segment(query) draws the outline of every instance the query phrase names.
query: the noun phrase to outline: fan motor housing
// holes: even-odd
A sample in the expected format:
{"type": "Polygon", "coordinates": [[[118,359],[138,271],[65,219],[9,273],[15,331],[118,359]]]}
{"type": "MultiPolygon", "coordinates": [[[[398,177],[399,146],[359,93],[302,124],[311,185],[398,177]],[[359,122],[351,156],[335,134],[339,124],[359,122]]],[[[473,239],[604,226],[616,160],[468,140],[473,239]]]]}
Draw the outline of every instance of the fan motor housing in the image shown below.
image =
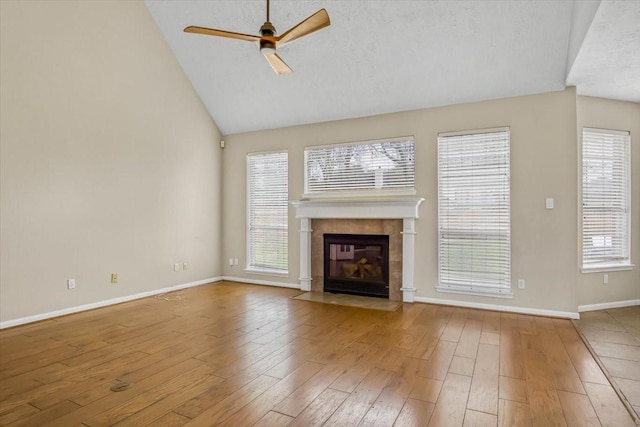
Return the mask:
{"type": "Polygon", "coordinates": [[[272,37],[276,34],[276,30],[272,23],[268,21],[267,21],[261,26],[260,30],[260,34],[263,36],[267,36],[272,37]]]}

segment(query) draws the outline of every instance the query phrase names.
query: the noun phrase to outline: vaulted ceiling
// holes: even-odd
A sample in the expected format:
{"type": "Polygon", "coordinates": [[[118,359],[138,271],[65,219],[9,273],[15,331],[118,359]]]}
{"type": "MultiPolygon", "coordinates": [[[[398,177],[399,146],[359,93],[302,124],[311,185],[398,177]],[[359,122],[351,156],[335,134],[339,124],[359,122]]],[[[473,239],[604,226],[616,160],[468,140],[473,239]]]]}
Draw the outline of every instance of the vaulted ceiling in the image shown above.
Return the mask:
{"type": "Polygon", "coordinates": [[[194,25],[256,35],[266,16],[266,2],[261,0],[205,1],[166,1],[146,0],[146,4],[198,94],[223,134],[228,134],[446,105],[559,90],[568,85],[576,85],[578,94],[640,102],[640,1],[506,0],[502,1],[312,0],[271,0],[270,19],[280,34],[323,7],[329,12],[332,26],[278,49],[278,53],[293,70],[292,74],[278,76],[273,72],[255,44],[232,39],[184,33],[185,26],[194,25]]]}

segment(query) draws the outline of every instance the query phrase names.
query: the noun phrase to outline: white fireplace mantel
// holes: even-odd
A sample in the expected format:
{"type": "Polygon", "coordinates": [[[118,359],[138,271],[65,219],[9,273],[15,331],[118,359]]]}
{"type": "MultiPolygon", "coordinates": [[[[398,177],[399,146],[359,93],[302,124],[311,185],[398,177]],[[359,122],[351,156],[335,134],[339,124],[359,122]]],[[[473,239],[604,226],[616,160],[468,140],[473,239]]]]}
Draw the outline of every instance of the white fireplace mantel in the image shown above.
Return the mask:
{"type": "Polygon", "coordinates": [[[300,237],[300,272],[301,290],[311,291],[311,220],[320,218],[325,219],[403,219],[403,246],[402,289],[404,302],[413,302],[415,293],[414,281],[415,249],[415,220],[419,218],[419,206],[425,200],[422,198],[413,197],[405,198],[364,199],[358,200],[313,200],[291,201],[296,210],[296,218],[301,220],[300,237]]]}

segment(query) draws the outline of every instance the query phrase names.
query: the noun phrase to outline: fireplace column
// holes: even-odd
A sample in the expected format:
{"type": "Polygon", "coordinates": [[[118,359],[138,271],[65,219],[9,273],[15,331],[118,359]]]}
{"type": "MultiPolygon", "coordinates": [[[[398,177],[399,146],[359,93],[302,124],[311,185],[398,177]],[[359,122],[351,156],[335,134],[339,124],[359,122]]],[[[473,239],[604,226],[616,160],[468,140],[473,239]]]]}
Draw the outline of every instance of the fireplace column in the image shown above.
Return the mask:
{"type": "Polygon", "coordinates": [[[414,297],[416,290],[414,284],[414,270],[415,230],[415,218],[403,218],[403,248],[402,283],[403,302],[414,302],[414,297]]]}
{"type": "Polygon", "coordinates": [[[311,226],[311,218],[301,218],[300,239],[300,282],[302,291],[311,291],[311,235],[312,231],[311,226]]]}

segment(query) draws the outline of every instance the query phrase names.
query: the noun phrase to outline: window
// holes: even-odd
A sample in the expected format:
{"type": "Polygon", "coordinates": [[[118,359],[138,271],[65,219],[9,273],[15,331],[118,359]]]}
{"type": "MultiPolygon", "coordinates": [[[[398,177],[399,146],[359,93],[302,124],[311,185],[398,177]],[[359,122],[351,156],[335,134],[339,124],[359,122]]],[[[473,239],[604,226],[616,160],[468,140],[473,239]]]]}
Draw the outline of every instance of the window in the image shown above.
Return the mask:
{"type": "Polygon", "coordinates": [[[287,152],[249,154],[247,158],[247,204],[248,208],[247,221],[247,270],[257,272],[288,274],[288,156],[287,152]]]}
{"type": "Polygon", "coordinates": [[[507,297],[511,297],[510,270],[510,136],[508,128],[500,130],[461,134],[441,134],[438,138],[438,191],[439,213],[439,290],[443,291],[507,297]]]}
{"type": "Polygon", "coordinates": [[[582,147],[582,255],[583,269],[614,269],[618,267],[631,267],[630,259],[630,136],[628,132],[584,128],[582,147]]]}
{"type": "Polygon", "coordinates": [[[351,196],[356,193],[369,194],[373,192],[381,192],[397,194],[415,194],[414,175],[415,177],[414,158],[415,143],[412,137],[389,140],[381,140],[326,146],[307,147],[304,152],[305,170],[305,197],[311,197],[315,195],[332,196],[347,195],[351,196]]]}

